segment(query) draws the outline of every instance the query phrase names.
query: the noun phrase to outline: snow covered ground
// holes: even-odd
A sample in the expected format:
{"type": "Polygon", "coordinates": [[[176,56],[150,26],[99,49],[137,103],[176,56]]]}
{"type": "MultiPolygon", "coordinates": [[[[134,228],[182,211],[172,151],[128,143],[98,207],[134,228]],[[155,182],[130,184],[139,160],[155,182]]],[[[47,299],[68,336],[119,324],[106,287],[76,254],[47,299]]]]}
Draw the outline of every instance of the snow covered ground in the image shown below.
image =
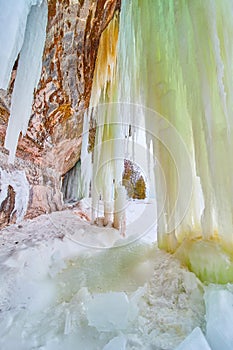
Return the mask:
{"type": "MultiPolygon", "coordinates": [[[[84,203],[81,210],[77,207],[63,211],[41,216],[36,219],[25,221],[2,230],[0,238],[0,263],[1,267],[0,284],[0,349],[8,350],[51,349],[83,350],[174,349],[198,326],[190,340],[200,341],[194,347],[190,346],[189,337],[179,349],[200,349],[200,345],[207,344],[201,331],[206,332],[205,312],[205,300],[208,307],[209,298],[204,286],[192,273],[181,267],[179,262],[165,252],[159,251],[153,239],[155,238],[153,226],[144,237],[135,235],[122,238],[115,229],[92,226],[88,220],[88,206],[84,203]]],[[[146,203],[131,202],[127,210],[129,226],[138,218],[144,216],[146,203]]],[[[217,323],[209,322],[207,329],[210,335],[217,323]]],[[[211,315],[211,319],[216,321],[213,313],[220,315],[218,307],[220,301],[211,315]]],[[[231,301],[232,294],[229,286],[224,291],[231,301]]],[[[213,298],[213,285],[209,291],[210,298],[213,298]]],[[[216,287],[217,293],[225,288],[216,287]]]]}

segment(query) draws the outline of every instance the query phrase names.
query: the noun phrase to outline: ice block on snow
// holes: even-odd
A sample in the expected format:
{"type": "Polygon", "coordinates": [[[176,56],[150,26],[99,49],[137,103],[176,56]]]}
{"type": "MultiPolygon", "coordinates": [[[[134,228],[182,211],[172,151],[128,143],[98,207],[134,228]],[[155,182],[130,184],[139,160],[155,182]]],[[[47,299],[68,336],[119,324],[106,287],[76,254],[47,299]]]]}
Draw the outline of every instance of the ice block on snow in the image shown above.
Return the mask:
{"type": "Polygon", "coordinates": [[[233,294],[227,290],[213,290],[211,289],[206,292],[205,296],[206,308],[206,318],[207,324],[206,331],[207,329],[206,336],[208,341],[212,349],[213,350],[233,350],[233,334],[232,330],[233,324],[233,294]]]}
{"type": "Polygon", "coordinates": [[[123,292],[110,292],[108,293],[98,294],[94,295],[92,301],[88,303],[87,308],[87,315],[88,321],[90,326],[94,326],[98,331],[108,331],[123,330],[127,327],[129,320],[129,310],[130,306],[127,295],[123,292]]]}
{"type": "Polygon", "coordinates": [[[201,330],[199,327],[196,327],[175,350],[212,350],[208,344],[206,339],[201,330]]]}

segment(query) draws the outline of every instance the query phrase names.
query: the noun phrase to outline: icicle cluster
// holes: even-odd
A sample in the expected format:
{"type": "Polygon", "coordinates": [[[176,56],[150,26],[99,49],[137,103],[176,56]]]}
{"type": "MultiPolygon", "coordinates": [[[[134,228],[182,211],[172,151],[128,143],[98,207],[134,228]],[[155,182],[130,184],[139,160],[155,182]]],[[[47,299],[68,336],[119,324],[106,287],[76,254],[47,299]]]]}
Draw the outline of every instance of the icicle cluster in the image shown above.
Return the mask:
{"type": "Polygon", "coordinates": [[[40,78],[42,63],[42,57],[46,35],[47,15],[47,0],[20,0],[16,2],[12,0],[7,1],[1,0],[0,5],[1,10],[0,21],[1,30],[0,31],[0,65],[1,69],[0,74],[0,88],[7,89],[10,79],[13,66],[19,54],[18,66],[11,103],[10,117],[5,140],[5,146],[10,152],[9,161],[13,163],[17,146],[18,138],[21,132],[25,134],[30,116],[34,90],[40,78]]]}
{"type": "Polygon", "coordinates": [[[98,223],[102,219],[105,226],[111,223],[117,228],[123,231],[125,222],[124,209],[126,198],[126,190],[121,184],[124,167],[124,151],[123,147],[124,137],[124,127],[120,113],[119,105],[110,103],[116,100],[116,88],[115,84],[116,66],[116,59],[119,24],[119,15],[118,12],[103,33],[100,42],[96,64],[91,98],[90,107],[85,116],[81,158],[83,179],[85,183],[84,186],[87,197],[89,194],[90,184],[91,182],[92,212],[92,220],[98,223]],[[89,151],[89,129],[91,119],[95,126],[95,138],[93,150],[93,166],[92,163],[92,157],[89,151]],[[104,209],[101,215],[99,211],[100,199],[104,204],[104,209]]]}
{"type": "Polygon", "coordinates": [[[12,172],[5,171],[0,169],[0,208],[5,199],[7,198],[9,185],[14,189],[15,195],[14,208],[11,214],[11,218],[16,216],[16,222],[22,221],[26,213],[29,199],[29,184],[26,177],[25,172],[17,170],[12,172]]]}
{"type": "MultiPolygon", "coordinates": [[[[159,246],[174,251],[177,245],[186,237],[201,237],[207,240],[218,238],[233,247],[233,179],[232,175],[233,163],[233,119],[231,115],[233,100],[233,76],[231,72],[233,57],[233,43],[232,39],[233,25],[233,4],[231,0],[217,1],[155,0],[122,0],[117,53],[111,56],[107,47],[113,41],[107,36],[97,64],[92,99],[95,105],[100,102],[123,102],[145,105],[148,109],[131,108],[127,117],[120,111],[116,120],[125,126],[121,128],[110,126],[112,112],[108,112],[101,121],[97,120],[102,126],[96,130],[96,144],[102,144],[93,161],[99,166],[99,160],[102,156],[106,161],[111,158],[110,147],[104,148],[104,141],[111,139],[113,134],[128,125],[132,138],[133,148],[140,143],[147,147],[148,176],[153,184],[155,178],[154,190],[157,201],[158,232],[159,246]],[[145,127],[145,142],[139,135],[139,127],[145,127]]],[[[103,185],[101,192],[110,193],[113,176],[110,171],[99,175],[99,190],[103,185]]],[[[94,174],[98,170],[94,167],[94,174]]],[[[112,146],[114,150],[114,140],[112,146]]]]}
{"type": "Polygon", "coordinates": [[[137,0],[135,1],[123,1],[121,20],[119,51],[119,68],[120,74],[119,87],[125,80],[122,99],[126,92],[132,102],[144,104],[159,113],[162,119],[153,121],[145,115],[146,136],[148,146],[152,140],[154,156],[163,169],[166,188],[166,198],[164,203],[160,202],[164,189],[161,185],[161,177],[157,174],[158,167],[155,167],[156,194],[158,201],[158,231],[160,246],[168,245],[167,238],[170,233],[179,240],[192,233],[209,239],[216,233],[228,243],[233,243],[232,222],[233,205],[232,148],[233,135],[232,131],[233,119],[231,115],[232,105],[233,77],[231,73],[231,66],[233,58],[233,45],[231,40],[233,25],[231,20],[233,13],[233,3],[229,0],[221,1],[175,1],[151,0],[147,1],[137,0]],[[177,143],[169,129],[162,118],[166,120],[174,126],[184,143],[177,143]],[[190,170],[185,166],[184,157],[188,150],[190,158],[190,170]],[[190,203],[185,198],[185,192],[192,192],[190,185],[194,187],[190,203]],[[153,131],[156,135],[156,141],[150,136],[153,131]],[[203,196],[204,208],[200,205],[203,196]],[[189,184],[191,174],[193,184],[189,184]]]}

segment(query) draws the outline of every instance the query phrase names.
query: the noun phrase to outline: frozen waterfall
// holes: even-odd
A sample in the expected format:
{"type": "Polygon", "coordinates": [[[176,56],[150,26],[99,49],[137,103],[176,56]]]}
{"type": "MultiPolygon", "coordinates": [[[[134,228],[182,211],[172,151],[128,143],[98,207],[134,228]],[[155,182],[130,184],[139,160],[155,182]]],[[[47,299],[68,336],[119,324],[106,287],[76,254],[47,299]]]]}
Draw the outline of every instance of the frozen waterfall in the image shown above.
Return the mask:
{"type": "Polygon", "coordinates": [[[138,0],[132,1],[122,0],[120,19],[117,14],[103,34],[100,42],[92,90],[90,120],[94,118],[96,125],[92,184],[96,192],[92,192],[93,206],[97,207],[99,198],[103,199],[108,212],[115,212],[112,208],[112,196],[114,180],[120,182],[123,158],[128,158],[137,162],[137,148],[141,147],[145,150],[142,158],[147,159],[146,173],[151,189],[151,193],[155,193],[157,208],[158,243],[160,247],[171,252],[179,250],[178,256],[202,276],[216,282],[228,279],[233,280],[231,255],[233,247],[233,179],[232,175],[233,163],[233,135],[232,102],[233,80],[232,75],[233,45],[231,40],[233,28],[233,5],[231,0],[219,1],[186,1],[138,0]],[[217,252],[218,246],[223,255],[219,254],[220,270],[216,272],[214,260],[207,266],[202,252],[206,249],[217,252]],[[224,259],[229,262],[230,267],[222,274],[224,259]],[[199,241],[205,241],[199,249],[199,241]],[[144,130],[144,143],[141,135],[144,130]]]}
{"type": "Polygon", "coordinates": [[[10,79],[12,68],[19,54],[19,59],[15,83],[11,101],[10,117],[7,130],[5,142],[5,146],[9,151],[9,161],[13,163],[20,133],[25,134],[31,113],[34,89],[36,87],[40,77],[42,64],[42,57],[46,35],[47,15],[47,0],[20,0],[16,2],[11,0],[9,1],[0,0],[1,11],[0,20],[1,31],[0,29],[0,63],[1,67],[0,78],[0,88],[7,89],[10,79]]]}

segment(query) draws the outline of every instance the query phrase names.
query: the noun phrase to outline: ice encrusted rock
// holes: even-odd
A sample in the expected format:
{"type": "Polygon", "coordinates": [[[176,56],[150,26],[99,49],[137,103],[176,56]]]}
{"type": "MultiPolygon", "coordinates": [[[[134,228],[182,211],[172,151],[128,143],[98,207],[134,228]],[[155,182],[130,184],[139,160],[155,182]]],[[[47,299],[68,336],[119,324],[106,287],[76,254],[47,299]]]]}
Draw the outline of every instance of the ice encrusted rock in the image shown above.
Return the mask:
{"type": "Polygon", "coordinates": [[[98,331],[110,331],[123,330],[127,328],[129,321],[130,308],[130,304],[127,295],[123,292],[108,292],[110,293],[96,294],[94,295],[92,301],[89,302],[87,306],[87,315],[88,321],[90,326],[94,326],[98,331]]]}
{"type": "Polygon", "coordinates": [[[16,214],[16,222],[20,222],[24,217],[26,213],[29,199],[29,184],[24,171],[17,170],[10,172],[0,169],[0,206],[7,197],[8,186],[11,185],[15,193],[15,202],[14,209],[11,215],[16,214]]]}
{"type": "Polygon", "coordinates": [[[1,10],[0,15],[0,64],[1,68],[0,73],[0,88],[7,89],[10,78],[11,72],[15,61],[20,51],[23,44],[26,25],[27,19],[28,14],[30,10],[30,6],[29,1],[21,0],[16,1],[12,0],[4,1],[6,0],[0,0],[0,6],[1,10]]]}
{"type": "Polygon", "coordinates": [[[200,328],[198,327],[196,327],[175,350],[211,350],[210,346],[209,346],[207,341],[200,328]]]}
{"type": "Polygon", "coordinates": [[[232,330],[233,320],[233,294],[227,290],[220,289],[220,290],[210,288],[205,292],[206,312],[206,318],[207,324],[206,333],[206,337],[212,349],[213,350],[233,350],[233,334],[232,330]]]}
{"type": "MultiPolygon", "coordinates": [[[[42,58],[46,34],[47,19],[48,15],[47,1],[37,0],[21,0],[17,10],[13,12],[14,21],[12,23],[10,11],[6,5],[5,12],[6,20],[9,20],[9,24],[6,27],[7,35],[9,32],[9,39],[6,34],[7,40],[12,41],[11,47],[6,51],[10,63],[8,67],[4,67],[4,63],[8,59],[3,56],[3,75],[0,79],[1,87],[7,88],[10,73],[15,60],[20,50],[17,72],[12,95],[10,116],[5,141],[5,148],[9,149],[10,155],[9,159],[12,163],[14,160],[18,139],[20,132],[26,133],[28,123],[31,113],[34,89],[37,86],[40,76],[42,64],[42,58]]],[[[1,1],[0,6],[2,6],[2,0],[1,1]]],[[[11,7],[14,8],[14,3],[11,7]]],[[[3,30],[5,34],[5,28],[3,30]]]]}
{"type": "Polygon", "coordinates": [[[104,346],[103,350],[126,350],[127,339],[122,335],[121,336],[115,337],[112,339],[104,346]]]}

